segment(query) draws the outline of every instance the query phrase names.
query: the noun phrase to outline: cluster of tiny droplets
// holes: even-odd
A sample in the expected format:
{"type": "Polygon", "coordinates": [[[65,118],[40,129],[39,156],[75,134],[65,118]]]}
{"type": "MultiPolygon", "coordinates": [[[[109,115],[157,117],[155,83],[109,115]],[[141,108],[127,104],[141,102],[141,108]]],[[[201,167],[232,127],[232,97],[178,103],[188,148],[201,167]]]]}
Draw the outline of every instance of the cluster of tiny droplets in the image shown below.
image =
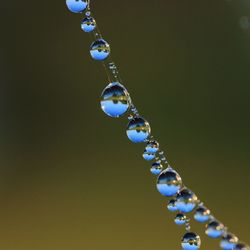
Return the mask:
{"type": "Polygon", "coordinates": [[[181,245],[184,250],[196,250],[200,248],[201,244],[201,239],[196,233],[191,232],[190,219],[187,214],[194,212],[194,219],[201,223],[206,223],[206,234],[212,238],[220,238],[220,248],[226,250],[249,250],[250,248],[245,244],[239,242],[237,237],[229,232],[227,228],[213,216],[210,212],[191,190],[185,187],[180,176],[168,163],[165,153],[160,148],[159,144],[151,134],[151,128],[149,123],[141,116],[133,103],[127,90],[122,84],[117,68],[110,55],[111,50],[109,45],[102,37],[101,33],[98,28],[97,24],[90,11],[90,0],[66,0],[67,7],[72,12],[77,13],[81,13],[85,12],[85,17],[80,24],[83,31],[91,34],[94,40],[90,47],[90,55],[95,60],[101,61],[106,71],[109,82],[108,86],[103,91],[101,97],[101,108],[105,114],[111,117],[120,117],[126,113],[129,113],[128,118],[127,133],[128,139],[134,143],[147,143],[143,153],[143,157],[146,161],[150,161],[154,160],[150,170],[152,174],[157,176],[157,182],[156,187],[163,196],[171,198],[166,206],[169,211],[176,213],[174,221],[177,225],[184,226],[186,231],[181,241],[181,245]]]}

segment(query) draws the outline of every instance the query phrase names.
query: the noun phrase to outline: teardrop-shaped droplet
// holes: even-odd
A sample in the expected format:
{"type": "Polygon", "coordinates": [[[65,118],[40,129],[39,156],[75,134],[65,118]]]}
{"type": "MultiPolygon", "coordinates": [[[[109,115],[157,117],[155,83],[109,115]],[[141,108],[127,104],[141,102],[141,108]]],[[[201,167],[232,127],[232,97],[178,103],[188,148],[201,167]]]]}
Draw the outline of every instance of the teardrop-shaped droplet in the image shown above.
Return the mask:
{"type": "Polygon", "coordinates": [[[210,218],[211,215],[210,210],[203,206],[199,206],[196,210],[196,211],[194,215],[195,220],[202,223],[207,222],[210,218]]]}
{"type": "Polygon", "coordinates": [[[182,184],[182,182],[181,178],[177,172],[172,170],[173,169],[167,169],[163,171],[162,172],[159,176],[157,182],[157,188],[160,193],[165,196],[169,197],[173,196],[177,194],[181,188],[182,184]]]}
{"type": "Polygon", "coordinates": [[[66,0],[66,4],[69,10],[74,13],[80,13],[84,11],[87,7],[88,5],[88,1],[86,0],[66,0]]]}
{"type": "Polygon", "coordinates": [[[184,188],[178,194],[176,198],[176,206],[180,212],[187,213],[193,211],[197,204],[197,197],[191,190],[184,188]]]}
{"type": "Polygon", "coordinates": [[[99,39],[97,40],[91,44],[90,51],[91,57],[96,60],[104,60],[109,56],[110,52],[110,47],[108,43],[103,39],[99,39]]]}
{"type": "Polygon", "coordinates": [[[221,223],[215,220],[213,221],[211,221],[206,227],[206,233],[209,237],[214,238],[218,238],[222,236],[224,232],[224,225],[221,223]]]}
{"type": "Polygon", "coordinates": [[[236,244],[237,244],[238,240],[238,238],[234,235],[230,233],[227,233],[227,234],[223,236],[221,241],[220,243],[220,247],[224,250],[230,250],[234,249],[236,244]]]}
{"type": "Polygon", "coordinates": [[[170,212],[174,212],[178,211],[178,210],[175,204],[176,200],[173,199],[169,201],[167,207],[170,212]]]}
{"type": "Polygon", "coordinates": [[[140,143],[145,141],[149,136],[151,132],[151,129],[149,124],[144,118],[140,117],[135,117],[128,123],[127,128],[127,135],[130,140],[135,143],[140,143]]]}
{"type": "Polygon", "coordinates": [[[186,250],[197,250],[199,249],[201,245],[201,241],[200,236],[195,233],[189,232],[185,234],[182,239],[182,243],[181,244],[183,249],[186,250]]]}
{"type": "Polygon", "coordinates": [[[152,140],[148,142],[146,147],[146,151],[150,153],[156,153],[159,149],[159,143],[157,141],[153,140],[152,140]]]}
{"type": "Polygon", "coordinates": [[[175,223],[178,225],[184,225],[186,223],[187,219],[185,215],[181,213],[178,213],[175,218],[175,223]]]}
{"type": "Polygon", "coordinates": [[[154,159],[155,158],[155,154],[150,153],[145,150],[143,154],[143,158],[147,161],[150,161],[154,159]]]}
{"type": "Polygon", "coordinates": [[[96,22],[94,18],[90,17],[87,17],[83,19],[81,23],[81,27],[83,31],[88,32],[92,32],[96,27],[96,22]]]}
{"type": "Polygon", "coordinates": [[[119,117],[126,113],[128,110],[130,106],[130,98],[128,93],[126,89],[118,82],[114,82],[112,83],[111,83],[106,87],[102,93],[101,98],[101,107],[102,109],[108,116],[113,117],[119,117]]]}
{"type": "Polygon", "coordinates": [[[163,166],[158,162],[154,162],[156,163],[153,163],[151,169],[151,173],[155,175],[159,175],[162,171],[163,170],[163,166]]]}

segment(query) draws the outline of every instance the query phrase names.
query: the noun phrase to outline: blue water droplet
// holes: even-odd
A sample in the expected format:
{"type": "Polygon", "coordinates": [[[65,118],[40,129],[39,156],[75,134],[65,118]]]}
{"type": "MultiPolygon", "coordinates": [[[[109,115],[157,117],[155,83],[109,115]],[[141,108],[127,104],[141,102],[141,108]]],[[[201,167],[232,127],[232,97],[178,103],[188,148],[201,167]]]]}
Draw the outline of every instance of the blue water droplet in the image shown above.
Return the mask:
{"type": "Polygon", "coordinates": [[[96,60],[104,60],[109,56],[110,52],[110,47],[108,43],[103,39],[99,39],[97,40],[91,44],[90,51],[91,57],[96,60]]]}
{"type": "Polygon", "coordinates": [[[122,86],[119,82],[113,82],[115,83],[110,83],[104,90],[102,93],[101,98],[101,107],[104,112],[111,117],[119,117],[126,113],[128,110],[130,106],[130,99],[129,94],[125,88],[126,87],[122,86]]]}
{"type": "Polygon", "coordinates": [[[160,163],[156,162],[152,164],[151,170],[150,170],[152,174],[157,175],[158,175],[162,172],[163,168],[163,167],[160,163]]]}
{"type": "Polygon", "coordinates": [[[193,211],[197,204],[197,197],[193,192],[188,189],[184,188],[178,194],[176,198],[176,206],[180,212],[187,213],[193,211]]]}
{"type": "Polygon", "coordinates": [[[143,142],[149,137],[151,130],[149,123],[143,118],[141,117],[134,117],[129,123],[127,127],[127,135],[130,140],[135,143],[139,143],[143,142]]]}
{"type": "Polygon", "coordinates": [[[87,0],[66,0],[66,4],[69,10],[74,13],[80,13],[82,12],[87,8],[88,4],[87,0]]]}
{"type": "Polygon", "coordinates": [[[224,225],[219,222],[215,220],[211,222],[207,225],[206,233],[209,237],[214,238],[218,238],[222,236],[224,232],[224,225]]]}
{"type": "Polygon", "coordinates": [[[186,250],[198,250],[200,248],[201,244],[201,241],[200,237],[195,233],[189,232],[185,234],[182,239],[182,243],[181,244],[183,249],[186,250]]]}
{"type": "Polygon", "coordinates": [[[158,178],[157,183],[157,188],[160,193],[165,196],[170,197],[176,195],[181,188],[182,182],[181,178],[178,173],[172,170],[167,169],[163,171],[162,171],[158,178]]]}
{"type": "Polygon", "coordinates": [[[91,32],[96,28],[96,24],[95,20],[91,17],[87,17],[83,19],[81,23],[81,27],[83,31],[87,32],[91,32]]]}

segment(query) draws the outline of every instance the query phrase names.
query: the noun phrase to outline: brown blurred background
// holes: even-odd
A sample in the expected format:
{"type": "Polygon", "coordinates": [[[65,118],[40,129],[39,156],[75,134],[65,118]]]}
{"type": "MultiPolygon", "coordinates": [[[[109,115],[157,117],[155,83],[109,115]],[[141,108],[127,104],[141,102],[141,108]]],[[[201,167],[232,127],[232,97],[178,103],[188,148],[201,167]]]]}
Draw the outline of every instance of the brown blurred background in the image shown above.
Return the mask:
{"type": "MultiPolygon", "coordinates": [[[[89,54],[90,37],[79,29],[82,15],[72,14],[67,9],[64,1],[1,1],[0,94],[0,148],[0,249],[11,250],[151,250],[178,250],[184,229],[175,225],[173,221],[174,215],[166,211],[166,200],[157,193],[155,186],[155,179],[149,172],[150,165],[142,159],[143,145],[134,145],[127,140],[125,132],[127,118],[115,119],[109,118],[100,110],[99,101],[100,93],[108,83],[101,63],[92,61],[89,54]]],[[[119,67],[122,78],[140,112],[149,120],[155,137],[159,138],[162,148],[167,151],[168,159],[181,175],[185,183],[200,197],[216,216],[244,241],[249,241],[250,206],[249,193],[250,169],[249,116],[250,100],[250,0],[172,1],[161,0],[151,1],[114,1],[92,1],[92,9],[106,40],[111,43],[113,57],[119,67]]],[[[192,223],[192,229],[200,234],[203,242],[202,249],[219,249],[219,241],[206,238],[203,225],[192,223]]]]}

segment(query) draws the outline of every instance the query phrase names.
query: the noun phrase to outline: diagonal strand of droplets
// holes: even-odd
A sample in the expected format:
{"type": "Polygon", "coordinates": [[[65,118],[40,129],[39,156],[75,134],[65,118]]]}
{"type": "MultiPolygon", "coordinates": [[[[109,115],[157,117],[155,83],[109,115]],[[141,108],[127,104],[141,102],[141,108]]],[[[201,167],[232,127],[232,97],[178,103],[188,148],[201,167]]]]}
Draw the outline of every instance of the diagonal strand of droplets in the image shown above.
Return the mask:
{"type": "Polygon", "coordinates": [[[74,13],[81,13],[85,12],[85,17],[80,24],[83,31],[91,34],[94,41],[90,47],[90,55],[94,60],[101,61],[107,74],[108,79],[110,83],[104,90],[101,97],[101,108],[109,117],[119,117],[130,111],[128,118],[129,122],[127,126],[127,137],[134,143],[147,143],[142,157],[147,161],[155,160],[151,168],[151,173],[157,176],[157,189],[163,196],[171,198],[167,206],[169,211],[176,213],[174,222],[178,225],[184,225],[186,232],[182,239],[181,245],[184,250],[196,250],[200,248],[201,244],[201,239],[196,233],[191,232],[190,221],[187,214],[195,210],[194,219],[201,223],[206,223],[206,234],[212,238],[221,238],[220,247],[225,250],[249,250],[250,248],[245,243],[239,243],[238,238],[229,232],[227,228],[212,215],[209,209],[206,208],[193,192],[184,185],[180,176],[169,164],[164,151],[160,150],[159,143],[155,140],[151,134],[151,129],[149,123],[141,116],[133,103],[128,91],[123,85],[116,66],[112,59],[110,54],[111,50],[109,44],[104,40],[95,20],[90,11],[90,0],[66,0],[67,8],[74,13]]]}

